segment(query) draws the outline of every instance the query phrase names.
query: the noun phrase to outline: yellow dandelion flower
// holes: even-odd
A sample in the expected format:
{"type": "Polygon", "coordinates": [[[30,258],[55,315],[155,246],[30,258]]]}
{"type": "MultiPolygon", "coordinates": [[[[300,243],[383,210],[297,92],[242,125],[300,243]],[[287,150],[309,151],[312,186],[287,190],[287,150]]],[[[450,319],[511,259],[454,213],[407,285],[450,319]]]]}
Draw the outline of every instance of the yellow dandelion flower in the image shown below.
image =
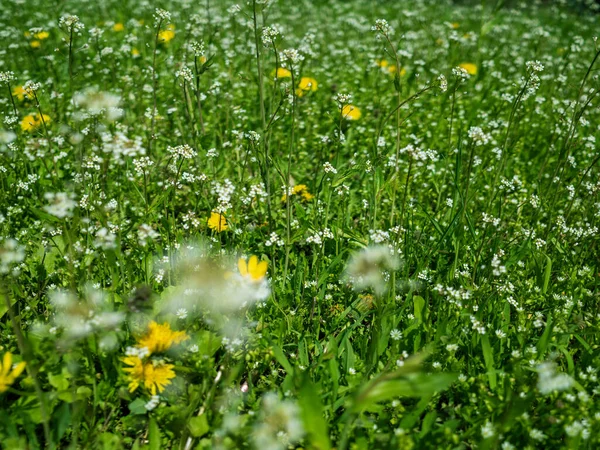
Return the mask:
{"type": "Polygon", "coordinates": [[[37,129],[42,126],[44,121],[47,125],[52,121],[49,115],[43,114],[40,119],[40,115],[36,113],[27,115],[23,118],[20,124],[22,130],[27,132],[31,132],[37,129]]]}
{"type": "Polygon", "coordinates": [[[120,23],[115,23],[112,28],[112,30],[116,32],[120,32],[124,30],[124,26],[123,23],[122,23],[118,22],[120,23]]]}
{"type": "Polygon", "coordinates": [[[154,321],[151,321],[148,327],[148,333],[140,338],[138,340],[138,347],[142,348],[146,347],[151,354],[164,352],[170,349],[172,345],[181,343],[181,342],[189,339],[189,336],[183,331],[172,331],[168,323],[159,324],[154,321]]]}
{"type": "MultiPolygon", "coordinates": [[[[386,59],[382,59],[380,60],[376,60],[375,62],[377,66],[390,73],[391,74],[395,74],[397,70],[396,65],[394,64],[390,64],[386,59]]],[[[406,73],[406,69],[401,67],[400,72],[400,76],[404,76],[406,73]]]]}
{"type": "Polygon", "coordinates": [[[132,56],[136,57],[140,55],[140,53],[138,49],[136,48],[132,48],[131,52],[132,56]]]}
{"type": "Polygon", "coordinates": [[[300,81],[296,90],[296,95],[301,98],[305,93],[313,91],[313,92],[318,89],[318,85],[317,81],[313,78],[309,77],[302,77],[300,81]]]}
{"type": "Polygon", "coordinates": [[[271,77],[279,79],[280,78],[290,78],[292,74],[291,73],[288,69],[282,67],[278,67],[276,71],[274,69],[271,73],[271,77]]]}
{"type": "Polygon", "coordinates": [[[172,379],[176,376],[173,370],[174,365],[162,362],[150,361],[145,362],[137,356],[127,356],[121,360],[127,365],[132,367],[123,368],[124,372],[128,373],[129,385],[129,392],[133,392],[142,384],[152,395],[156,395],[157,390],[160,394],[170,384],[172,379]]]}
{"type": "Polygon", "coordinates": [[[476,75],[478,70],[477,66],[475,64],[471,63],[462,63],[458,66],[464,69],[471,75],[476,75]]]}
{"type": "Polygon", "coordinates": [[[41,41],[47,39],[50,35],[48,31],[41,31],[39,32],[34,34],[34,38],[41,41]]]}
{"type": "Polygon", "coordinates": [[[342,109],[342,114],[344,118],[351,120],[357,120],[361,118],[362,114],[359,108],[353,105],[345,105],[342,109]]]}
{"type": "Polygon", "coordinates": [[[15,86],[12,91],[12,95],[16,97],[19,101],[24,101],[27,95],[27,91],[22,87],[24,86],[15,86]]]}
{"type": "Polygon", "coordinates": [[[21,362],[15,365],[13,369],[12,362],[12,354],[8,352],[4,354],[1,364],[0,362],[0,393],[4,392],[13,384],[17,377],[22,373],[25,368],[26,364],[25,362],[21,362]]]}
{"type": "Polygon", "coordinates": [[[451,28],[454,29],[458,29],[460,26],[461,25],[457,22],[454,22],[450,24],[451,28]]]}
{"type": "Polygon", "coordinates": [[[168,42],[172,40],[175,36],[174,25],[170,24],[168,25],[167,25],[165,29],[160,31],[158,35],[159,42],[167,43],[168,42]]]}
{"type": "Polygon", "coordinates": [[[206,56],[200,56],[199,60],[201,64],[205,64],[207,60],[206,56]]]}
{"type": "MultiPolygon", "coordinates": [[[[299,195],[303,201],[309,201],[313,199],[315,197],[309,191],[307,186],[303,184],[298,184],[300,185],[295,185],[292,189],[292,195],[299,195]]],[[[287,196],[284,194],[282,197],[281,201],[284,202],[287,200],[287,196]]]]}
{"type": "Polygon", "coordinates": [[[238,263],[238,269],[240,273],[243,277],[249,277],[253,281],[258,282],[262,280],[265,276],[267,271],[268,265],[267,261],[259,261],[257,255],[252,255],[248,261],[244,258],[239,258],[238,263]]]}
{"type": "Polygon", "coordinates": [[[210,229],[220,232],[227,230],[229,228],[227,224],[225,216],[216,212],[211,212],[211,215],[207,222],[210,229]]]}
{"type": "Polygon", "coordinates": [[[30,42],[30,46],[35,49],[35,48],[39,48],[41,46],[41,42],[38,40],[33,40],[30,42]]]}

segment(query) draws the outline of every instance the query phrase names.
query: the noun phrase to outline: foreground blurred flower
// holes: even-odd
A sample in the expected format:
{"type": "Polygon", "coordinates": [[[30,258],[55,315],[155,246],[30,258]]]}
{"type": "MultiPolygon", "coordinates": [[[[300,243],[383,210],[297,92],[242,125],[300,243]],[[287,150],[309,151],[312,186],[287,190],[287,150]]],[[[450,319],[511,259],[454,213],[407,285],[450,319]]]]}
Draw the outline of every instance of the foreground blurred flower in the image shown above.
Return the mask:
{"type": "Polygon", "coordinates": [[[12,354],[8,352],[4,354],[2,362],[0,364],[0,393],[5,392],[14,382],[18,376],[22,373],[25,368],[26,364],[25,362],[21,362],[12,367],[12,354]]]}
{"type": "Polygon", "coordinates": [[[300,411],[298,406],[293,400],[280,400],[276,393],[268,393],[263,396],[262,403],[262,409],[259,421],[255,426],[253,437],[255,447],[264,450],[283,450],[288,448],[301,439],[304,434],[303,424],[300,418],[300,411]]]}
{"type": "Polygon", "coordinates": [[[244,277],[249,277],[253,281],[257,282],[262,281],[265,277],[267,271],[268,265],[267,261],[258,261],[258,257],[253,254],[247,262],[245,258],[240,258],[238,261],[238,267],[240,274],[244,277]]]}
{"type": "Polygon", "coordinates": [[[464,69],[471,75],[476,75],[478,70],[477,66],[475,64],[471,63],[462,63],[457,66],[464,69]]]}
{"type": "Polygon", "coordinates": [[[170,349],[174,344],[178,344],[190,338],[184,331],[173,331],[168,323],[159,324],[152,320],[148,326],[148,333],[139,339],[138,340],[138,347],[147,349],[151,354],[164,352],[170,349]]]}
{"type": "MultiPolygon", "coordinates": [[[[77,92],[73,97],[73,103],[77,106],[85,109],[88,115],[92,117],[103,116],[109,121],[113,121],[121,117],[123,112],[118,106],[121,98],[117,95],[107,92],[100,91],[95,88],[89,88],[81,92],[77,92]]],[[[87,117],[84,116],[75,117],[80,120],[87,117]]]]}
{"type": "Polygon", "coordinates": [[[176,376],[173,370],[174,365],[165,363],[161,361],[148,360],[144,361],[138,356],[128,356],[121,359],[125,364],[132,367],[123,368],[123,371],[128,373],[129,387],[129,392],[133,392],[142,384],[154,397],[157,392],[162,393],[166,387],[170,384],[172,379],[176,376]]]}
{"type": "Polygon", "coordinates": [[[399,266],[397,258],[391,253],[389,248],[384,246],[375,246],[365,248],[351,258],[346,269],[347,276],[356,289],[360,290],[366,288],[371,288],[379,295],[383,294],[386,289],[386,272],[397,270],[399,266]]]}
{"type": "Polygon", "coordinates": [[[12,90],[12,95],[16,97],[19,101],[24,101],[27,96],[27,92],[24,88],[23,86],[15,86],[12,90]]]}
{"type": "Polygon", "coordinates": [[[219,213],[215,212],[211,212],[211,215],[207,222],[209,228],[218,232],[227,231],[228,227],[225,216],[219,213]]]}
{"type": "Polygon", "coordinates": [[[360,119],[362,115],[361,110],[357,107],[349,104],[342,107],[342,116],[346,119],[352,120],[356,120],[360,119]]]}
{"type": "Polygon", "coordinates": [[[16,264],[22,262],[25,257],[25,253],[23,247],[19,245],[17,241],[13,239],[6,239],[0,246],[0,274],[4,274],[8,273],[11,267],[16,264]]]}
{"type": "Polygon", "coordinates": [[[44,124],[48,125],[51,121],[50,115],[42,114],[41,117],[38,113],[34,113],[25,116],[22,120],[20,124],[22,130],[28,132],[34,131],[44,124]]]}
{"type": "Polygon", "coordinates": [[[72,199],[72,195],[63,192],[55,193],[49,193],[44,194],[45,199],[49,201],[50,204],[44,207],[45,211],[59,218],[65,218],[71,215],[72,210],[77,206],[77,202],[72,199]]]}
{"type": "Polygon", "coordinates": [[[316,91],[318,89],[318,85],[317,81],[313,78],[307,77],[302,77],[299,83],[296,92],[297,97],[301,97],[307,93],[312,91],[316,91]]]}

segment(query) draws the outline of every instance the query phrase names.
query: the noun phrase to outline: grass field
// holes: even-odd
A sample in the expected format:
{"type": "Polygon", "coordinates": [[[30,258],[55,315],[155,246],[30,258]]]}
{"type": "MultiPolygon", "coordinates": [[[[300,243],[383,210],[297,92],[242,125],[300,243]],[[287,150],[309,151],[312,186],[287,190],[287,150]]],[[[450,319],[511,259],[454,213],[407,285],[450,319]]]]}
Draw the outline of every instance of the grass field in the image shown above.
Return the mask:
{"type": "Polygon", "coordinates": [[[598,16],[594,7],[546,2],[453,4],[447,1],[272,0],[228,1],[23,1],[0,2],[0,181],[0,447],[8,449],[421,449],[594,449],[600,447],[599,348],[600,219],[599,80],[598,16]]]}

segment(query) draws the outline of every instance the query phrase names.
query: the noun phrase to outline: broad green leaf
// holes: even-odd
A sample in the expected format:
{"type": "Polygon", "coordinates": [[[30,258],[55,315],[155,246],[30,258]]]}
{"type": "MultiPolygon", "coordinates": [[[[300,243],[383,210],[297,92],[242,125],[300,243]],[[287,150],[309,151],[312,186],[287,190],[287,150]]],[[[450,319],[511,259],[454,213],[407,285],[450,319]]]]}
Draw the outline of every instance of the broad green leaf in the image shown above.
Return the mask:
{"type": "Polygon", "coordinates": [[[323,405],[319,394],[320,387],[312,383],[310,379],[306,378],[301,388],[298,400],[302,413],[302,418],[311,448],[318,450],[329,450],[331,447],[326,421],[323,414],[323,405]]]}
{"type": "Polygon", "coordinates": [[[192,417],[188,423],[188,427],[192,436],[197,437],[202,437],[208,432],[210,428],[207,419],[206,414],[200,414],[202,415],[192,417]]]}

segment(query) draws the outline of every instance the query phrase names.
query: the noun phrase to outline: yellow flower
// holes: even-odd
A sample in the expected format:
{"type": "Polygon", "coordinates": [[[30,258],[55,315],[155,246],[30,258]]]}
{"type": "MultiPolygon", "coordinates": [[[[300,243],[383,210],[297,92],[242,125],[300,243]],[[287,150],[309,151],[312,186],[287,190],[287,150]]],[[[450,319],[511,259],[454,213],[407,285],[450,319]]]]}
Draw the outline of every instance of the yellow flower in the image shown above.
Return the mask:
{"type": "Polygon", "coordinates": [[[456,29],[458,29],[460,26],[460,24],[456,22],[454,22],[450,24],[451,28],[456,29]]]}
{"type": "MultiPolygon", "coordinates": [[[[376,60],[376,65],[381,68],[385,70],[391,74],[395,74],[397,70],[396,66],[395,64],[391,64],[385,59],[381,59],[383,60],[376,60]]],[[[400,76],[404,76],[406,73],[406,69],[401,67],[400,72],[400,76]]]]}
{"type": "Polygon", "coordinates": [[[238,269],[240,273],[243,277],[248,277],[252,279],[252,281],[258,282],[262,280],[265,276],[267,271],[268,265],[267,261],[258,261],[258,257],[254,255],[247,261],[243,258],[239,258],[238,263],[238,269]]]}
{"type": "Polygon", "coordinates": [[[228,227],[225,216],[216,212],[211,212],[211,216],[208,220],[208,227],[213,230],[220,232],[224,231],[228,229],[228,227]]]}
{"type": "MultiPolygon", "coordinates": [[[[20,124],[22,130],[28,132],[33,131],[42,126],[43,122],[38,113],[35,113],[28,115],[23,118],[20,124]]],[[[51,121],[50,115],[43,114],[42,117],[47,126],[51,121]]]]}
{"type": "Polygon", "coordinates": [[[120,32],[124,30],[124,26],[123,24],[119,22],[120,23],[115,23],[112,28],[112,30],[116,32],[120,32]]]}
{"type": "Polygon", "coordinates": [[[458,66],[464,69],[471,75],[476,75],[478,70],[477,66],[475,64],[471,63],[462,63],[458,66]]]}
{"type": "Polygon", "coordinates": [[[353,105],[345,105],[342,109],[342,114],[344,118],[351,120],[359,120],[362,115],[362,114],[359,108],[353,105]]]}
{"type": "Polygon", "coordinates": [[[27,91],[22,87],[24,86],[15,86],[12,91],[12,95],[18,98],[19,101],[24,101],[25,98],[27,94],[27,91]]]}
{"type": "Polygon", "coordinates": [[[142,348],[146,347],[151,354],[156,353],[164,352],[170,349],[172,345],[180,343],[190,338],[184,331],[172,331],[168,323],[159,324],[154,321],[151,321],[148,327],[149,329],[147,334],[139,339],[138,340],[138,347],[142,348]]]}
{"type": "Polygon", "coordinates": [[[9,386],[13,384],[17,377],[22,373],[25,368],[26,364],[25,362],[21,362],[17,364],[13,369],[12,364],[12,354],[8,352],[4,354],[2,363],[0,363],[0,393],[5,392],[9,386]]]}
{"type": "Polygon", "coordinates": [[[131,52],[132,54],[132,56],[136,57],[140,55],[140,53],[138,49],[136,48],[132,48],[131,52]]]}
{"type": "MultiPolygon", "coordinates": [[[[300,195],[301,199],[304,201],[309,201],[313,199],[315,197],[308,190],[307,186],[303,184],[298,184],[300,185],[295,185],[292,189],[292,195],[300,195]]],[[[282,197],[282,202],[285,202],[287,198],[288,197],[284,194],[282,197]]]]}
{"type": "Polygon", "coordinates": [[[45,31],[41,31],[39,32],[34,34],[33,38],[40,40],[44,40],[48,38],[49,36],[49,32],[45,31]]]}
{"type": "Polygon", "coordinates": [[[170,384],[172,379],[176,376],[173,370],[174,365],[161,362],[151,361],[144,362],[137,356],[127,356],[121,360],[127,365],[132,366],[122,369],[128,373],[129,385],[129,392],[133,392],[142,384],[152,395],[156,395],[157,389],[159,393],[163,392],[166,386],[170,384]]]}
{"type": "Polygon", "coordinates": [[[41,42],[38,40],[34,40],[30,42],[30,46],[33,48],[39,48],[41,46],[41,42]]]}
{"type": "Polygon", "coordinates": [[[306,93],[311,91],[315,92],[318,88],[318,82],[313,78],[307,77],[302,77],[300,81],[296,90],[296,96],[301,97],[306,93]]]}
{"type": "Polygon", "coordinates": [[[271,73],[272,78],[278,78],[276,79],[283,78],[290,78],[292,74],[291,73],[288,69],[282,67],[278,67],[276,72],[274,69],[271,73]]]}
{"type": "Polygon", "coordinates": [[[158,37],[159,41],[165,43],[171,41],[175,36],[174,25],[170,24],[171,25],[167,25],[165,29],[159,32],[158,37]]]}

